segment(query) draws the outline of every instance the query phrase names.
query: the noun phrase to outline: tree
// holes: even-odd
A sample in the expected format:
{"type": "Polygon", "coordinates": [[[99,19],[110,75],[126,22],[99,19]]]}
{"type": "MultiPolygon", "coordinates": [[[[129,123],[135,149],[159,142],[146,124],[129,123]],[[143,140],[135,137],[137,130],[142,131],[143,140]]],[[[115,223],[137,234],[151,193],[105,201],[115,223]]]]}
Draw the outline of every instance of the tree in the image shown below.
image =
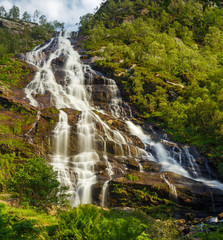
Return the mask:
{"type": "Polygon", "coordinates": [[[35,11],[33,17],[33,22],[37,22],[39,18],[40,14],[40,11],[36,10],[35,11]]]}
{"type": "Polygon", "coordinates": [[[89,13],[85,15],[81,17],[80,16],[79,28],[79,32],[82,34],[86,33],[91,27],[90,23],[93,17],[93,16],[94,15],[89,13]]]}
{"type": "Polygon", "coordinates": [[[41,26],[45,25],[47,23],[47,19],[45,15],[41,15],[39,18],[39,22],[41,26]]]}
{"type": "Polygon", "coordinates": [[[27,22],[31,22],[31,16],[26,10],[23,14],[22,19],[23,21],[27,22]]]}
{"type": "Polygon", "coordinates": [[[215,4],[218,6],[222,6],[222,0],[201,0],[199,1],[203,4],[204,8],[208,7],[209,6],[213,6],[215,4]]]}
{"type": "Polygon", "coordinates": [[[8,180],[7,185],[8,190],[13,193],[13,196],[19,198],[22,205],[28,205],[37,207],[37,208],[46,210],[53,205],[62,206],[66,203],[68,195],[66,193],[67,187],[61,187],[59,182],[57,179],[57,173],[53,171],[53,168],[47,164],[45,160],[39,157],[37,157],[32,159],[28,159],[22,167],[8,180]]]}
{"type": "Polygon", "coordinates": [[[14,5],[9,11],[9,18],[15,19],[19,19],[20,15],[20,11],[19,7],[18,7],[14,5]]]}
{"type": "Polygon", "coordinates": [[[62,23],[56,20],[55,21],[54,20],[52,24],[54,28],[54,29],[58,31],[63,31],[64,29],[64,25],[65,25],[62,21],[62,23]]]}
{"type": "Polygon", "coordinates": [[[2,7],[1,5],[0,10],[0,17],[6,17],[7,15],[6,11],[3,5],[2,7]]]}

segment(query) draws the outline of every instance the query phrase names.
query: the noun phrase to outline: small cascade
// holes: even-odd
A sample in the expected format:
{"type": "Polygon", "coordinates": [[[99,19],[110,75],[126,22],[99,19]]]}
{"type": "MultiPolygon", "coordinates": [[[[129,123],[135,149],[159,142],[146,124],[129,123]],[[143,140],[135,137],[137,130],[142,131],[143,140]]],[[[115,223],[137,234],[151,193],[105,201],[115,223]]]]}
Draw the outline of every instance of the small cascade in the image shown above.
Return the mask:
{"type": "Polygon", "coordinates": [[[32,126],[29,130],[25,135],[28,139],[28,141],[31,145],[33,142],[33,140],[31,136],[30,135],[31,132],[36,129],[37,124],[40,119],[41,112],[39,110],[37,113],[36,120],[32,125],[32,126]]]}
{"type": "Polygon", "coordinates": [[[170,183],[165,175],[166,174],[161,174],[161,178],[164,179],[165,183],[166,182],[170,189],[170,193],[174,200],[177,201],[178,197],[177,190],[175,186],[171,183],[170,183]]]}
{"type": "Polygon", "coordinates": [[[187,162],[189,166],[190,169],[191,167],[194,177],[199,177],[200,175],[200,170],[196,162],[196,161],[192,155],[190,154],[188,146],[185,146],[183,149],[186,155],[187,162]]]}
{"type": "Polygon", "coordinates": [[[112,179],[113,172],[112,169],[113,169],[111,163],[110,164],[107,158],[107,156],[104,156],[106,160],[107,167],[107,171],[109,178],[108,180],[104,182],[102,189],[102,200],[101,205],[102,207],[106,207],[107,202],[108,198],[108,188],[109,184],[108,186],[109,183],[112,179]]]}
{"type": "Polygon", "coordinates": [[[214,212],[216,211],[214,197],[213,196],[213,192],[211,190],[210,192],[212,204],[212,208],[214,212]]]}
{"type": "Polygon", "coordinates": [[[127,121],[126,123],[128,127],[131,134],[136,136],[139,137],[144,144],[145,145],[145,149],[148,147],[152,149],[154,153],[154,154],[147,155],[148,159],[149,160],[153,160],[160,163],[162,166],[162,170],[165,171],[176,172],[181,175],[186,177],[190,177],[189,173],[172,157],[171,157],[169,152],[167,152],[162,144],[158,142],[158,143],[152,141],[149,135],[145,134],[140,127],[135,125],[132,121],[127,121]]]}
{"type": "Polygon", "coordinates": [[[152,141],[150,136],[144,133],[140,126],[136,126],[132,121],[127,121],[126,123],[131,134],[139,137],[144,144],[146,149],[148,145],[148,147],[153,151],[153,160],[161,164],[162,168],[162,171],[173,172],[181,175],[187,178],[190,178],[197,181],[201,182],[210,187],[219,189],[223,191],[223,184],[218,181],[214,180],[209,180],[204,178],[200,176],[199,168],[195,160],[192,155],[191,155],[187,146],[183,147],[183,151],[178,147],[173,149],[178,151],[167,151],[162,143],[152,141]],[[184,160],[183,158],[184,155],[184,160]]]}

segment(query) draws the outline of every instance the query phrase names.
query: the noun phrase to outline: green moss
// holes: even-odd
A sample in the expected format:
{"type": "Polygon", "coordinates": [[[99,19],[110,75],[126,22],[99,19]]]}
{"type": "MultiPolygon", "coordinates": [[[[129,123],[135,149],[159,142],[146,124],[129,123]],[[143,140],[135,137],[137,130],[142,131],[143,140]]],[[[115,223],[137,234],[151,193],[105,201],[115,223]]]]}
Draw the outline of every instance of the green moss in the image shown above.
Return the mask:
{"type": "Polygon", "coordinates": [[[0,115],[0,122],[2,120],[6,120],[11,119],[9,118],[11,117],[7,116],[0,115]]]}
{"type": "Polygon", "coordinates": [[[0,133],[8,133],[12,132],[12,130],[9,126],[2,124],[0,124],[0,133]]]}
{"type": "Polygon", "coordinates": [[[216,225],[208,225],[204,224],[204,227],[203,225],[202,229],[198,226],[193,226],[192,231],[197,233],[191,235],[191,239],[200,238],[198,239],[205,240],[219,240],[223,239],[223,223],[216,225]]]}
{"type": "Polygon", "coordinates": [[[151,207],[165,205],[170,207],[176,205],[170,200],[169,199],[169,194],[167,193],[163,194],[163,191],[158,188],[154,188],[150,186],[144,186],[139,184],[135,185],[137,183],[131,182],[133,183],[111,183],[110,188],[111,186],[111,204],[114,206],[128,206],[141,209],[145,211],[147,211],[149,207],[151,207]]]}
{"type": "Polygon", "coordinates": [[[128,180],[133,181],[139,181],[139,180],[138,176],[133,175],[131,174],[127,174],[126,177],[128,180]]]}
{"type": "Polygon", "coordinates": [[[0,59],[0,70],[1,68],[0,75],[0,81],[7,84],[14,85],[23,79],[26,75],[30,74],[30,70],[28,68],[24,63],[17,59],[15,59],[10,56],[5,56],[1,58],[0,59]]]}

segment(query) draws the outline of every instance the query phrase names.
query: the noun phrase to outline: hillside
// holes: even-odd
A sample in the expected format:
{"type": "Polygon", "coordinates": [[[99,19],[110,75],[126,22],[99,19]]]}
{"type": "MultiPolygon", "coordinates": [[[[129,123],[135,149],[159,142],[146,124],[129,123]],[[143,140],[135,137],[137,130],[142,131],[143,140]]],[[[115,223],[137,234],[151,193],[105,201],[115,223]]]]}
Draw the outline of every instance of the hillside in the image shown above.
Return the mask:
{"type": "Polygon", "coordinates": [[[183,143],[187,143],[197,146],[206,155],[222,174],[223,149],[222,118],[223,114],[222,103],[222,75],[223,67],[222,58],[223,44],[222,39],[223,29],[222,20],[223,12],[222,8],[205,6],[198,1],[171,1],[166,5],[161,1],[116,1],[110,0],[103,3],[95,15],[86,15],[81,20],[80,33],[88,36],[85,46],[90,56],[97,56],[102,58],[94,63],[95,68],[116,79],[121,87],[124,94],[134,106],[138,107],[145,118],[157,124],[173,135],[174,139],[183,143]]]}

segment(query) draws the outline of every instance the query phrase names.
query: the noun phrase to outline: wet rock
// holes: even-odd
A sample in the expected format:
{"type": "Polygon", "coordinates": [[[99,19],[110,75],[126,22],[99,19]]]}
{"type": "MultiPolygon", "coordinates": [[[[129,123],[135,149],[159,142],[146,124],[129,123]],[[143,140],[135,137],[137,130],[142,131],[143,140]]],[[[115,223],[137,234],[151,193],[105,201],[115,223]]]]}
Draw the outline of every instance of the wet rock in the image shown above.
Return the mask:
{"type": "Polygon", "coordinates": [[[161,165],[159,163],[151,161],[145,160],[147,161],[140,161],[140,162],[143,167],[144,171],[149,172],[160,172],[161,169],[161,165]]]}
{"type": "Polygon", "coordinates": [[[110,102],[111,97],[111,93],[107,87],[106,86],[102,86],[96,85],[92,87],[92,97],[93,101],[100,102],[106,102],[104,103],[110,102]]]}
{"type": "Polygon", "coordinates": [[[132,158],[128,159],[130,158],[126,159],[126,161],[124,161],[124,162],[128,168],[136,170],[139,170],[139,163],[134,159],[130,159],[132,158]]]}
{"type": "Polygon", "coordinates": [[[106,144],[106,151],[111,154],[114,154],[115,152],[115,143],[111,141],[107,141],[106,144]]]}
{"type": "MultiPolygon", "coordinates": [[[[107,166],[106,162],[103,162],[101,161],[96,163],[94,168],[95,172],[98,172],[100,174],[104,172],[105,170],[106,172],[107,167],[107,166]]],[[[108,175],[106,173],[104,174],[108,175]]]]}
{"type": "Polygon", "coordinates": [[[57,69],[58,68],[63,68],[65,64],[66,60],[65,56],[61,56],[52,60],[51,65],[54,66],[52,67],[57,69]]]}

